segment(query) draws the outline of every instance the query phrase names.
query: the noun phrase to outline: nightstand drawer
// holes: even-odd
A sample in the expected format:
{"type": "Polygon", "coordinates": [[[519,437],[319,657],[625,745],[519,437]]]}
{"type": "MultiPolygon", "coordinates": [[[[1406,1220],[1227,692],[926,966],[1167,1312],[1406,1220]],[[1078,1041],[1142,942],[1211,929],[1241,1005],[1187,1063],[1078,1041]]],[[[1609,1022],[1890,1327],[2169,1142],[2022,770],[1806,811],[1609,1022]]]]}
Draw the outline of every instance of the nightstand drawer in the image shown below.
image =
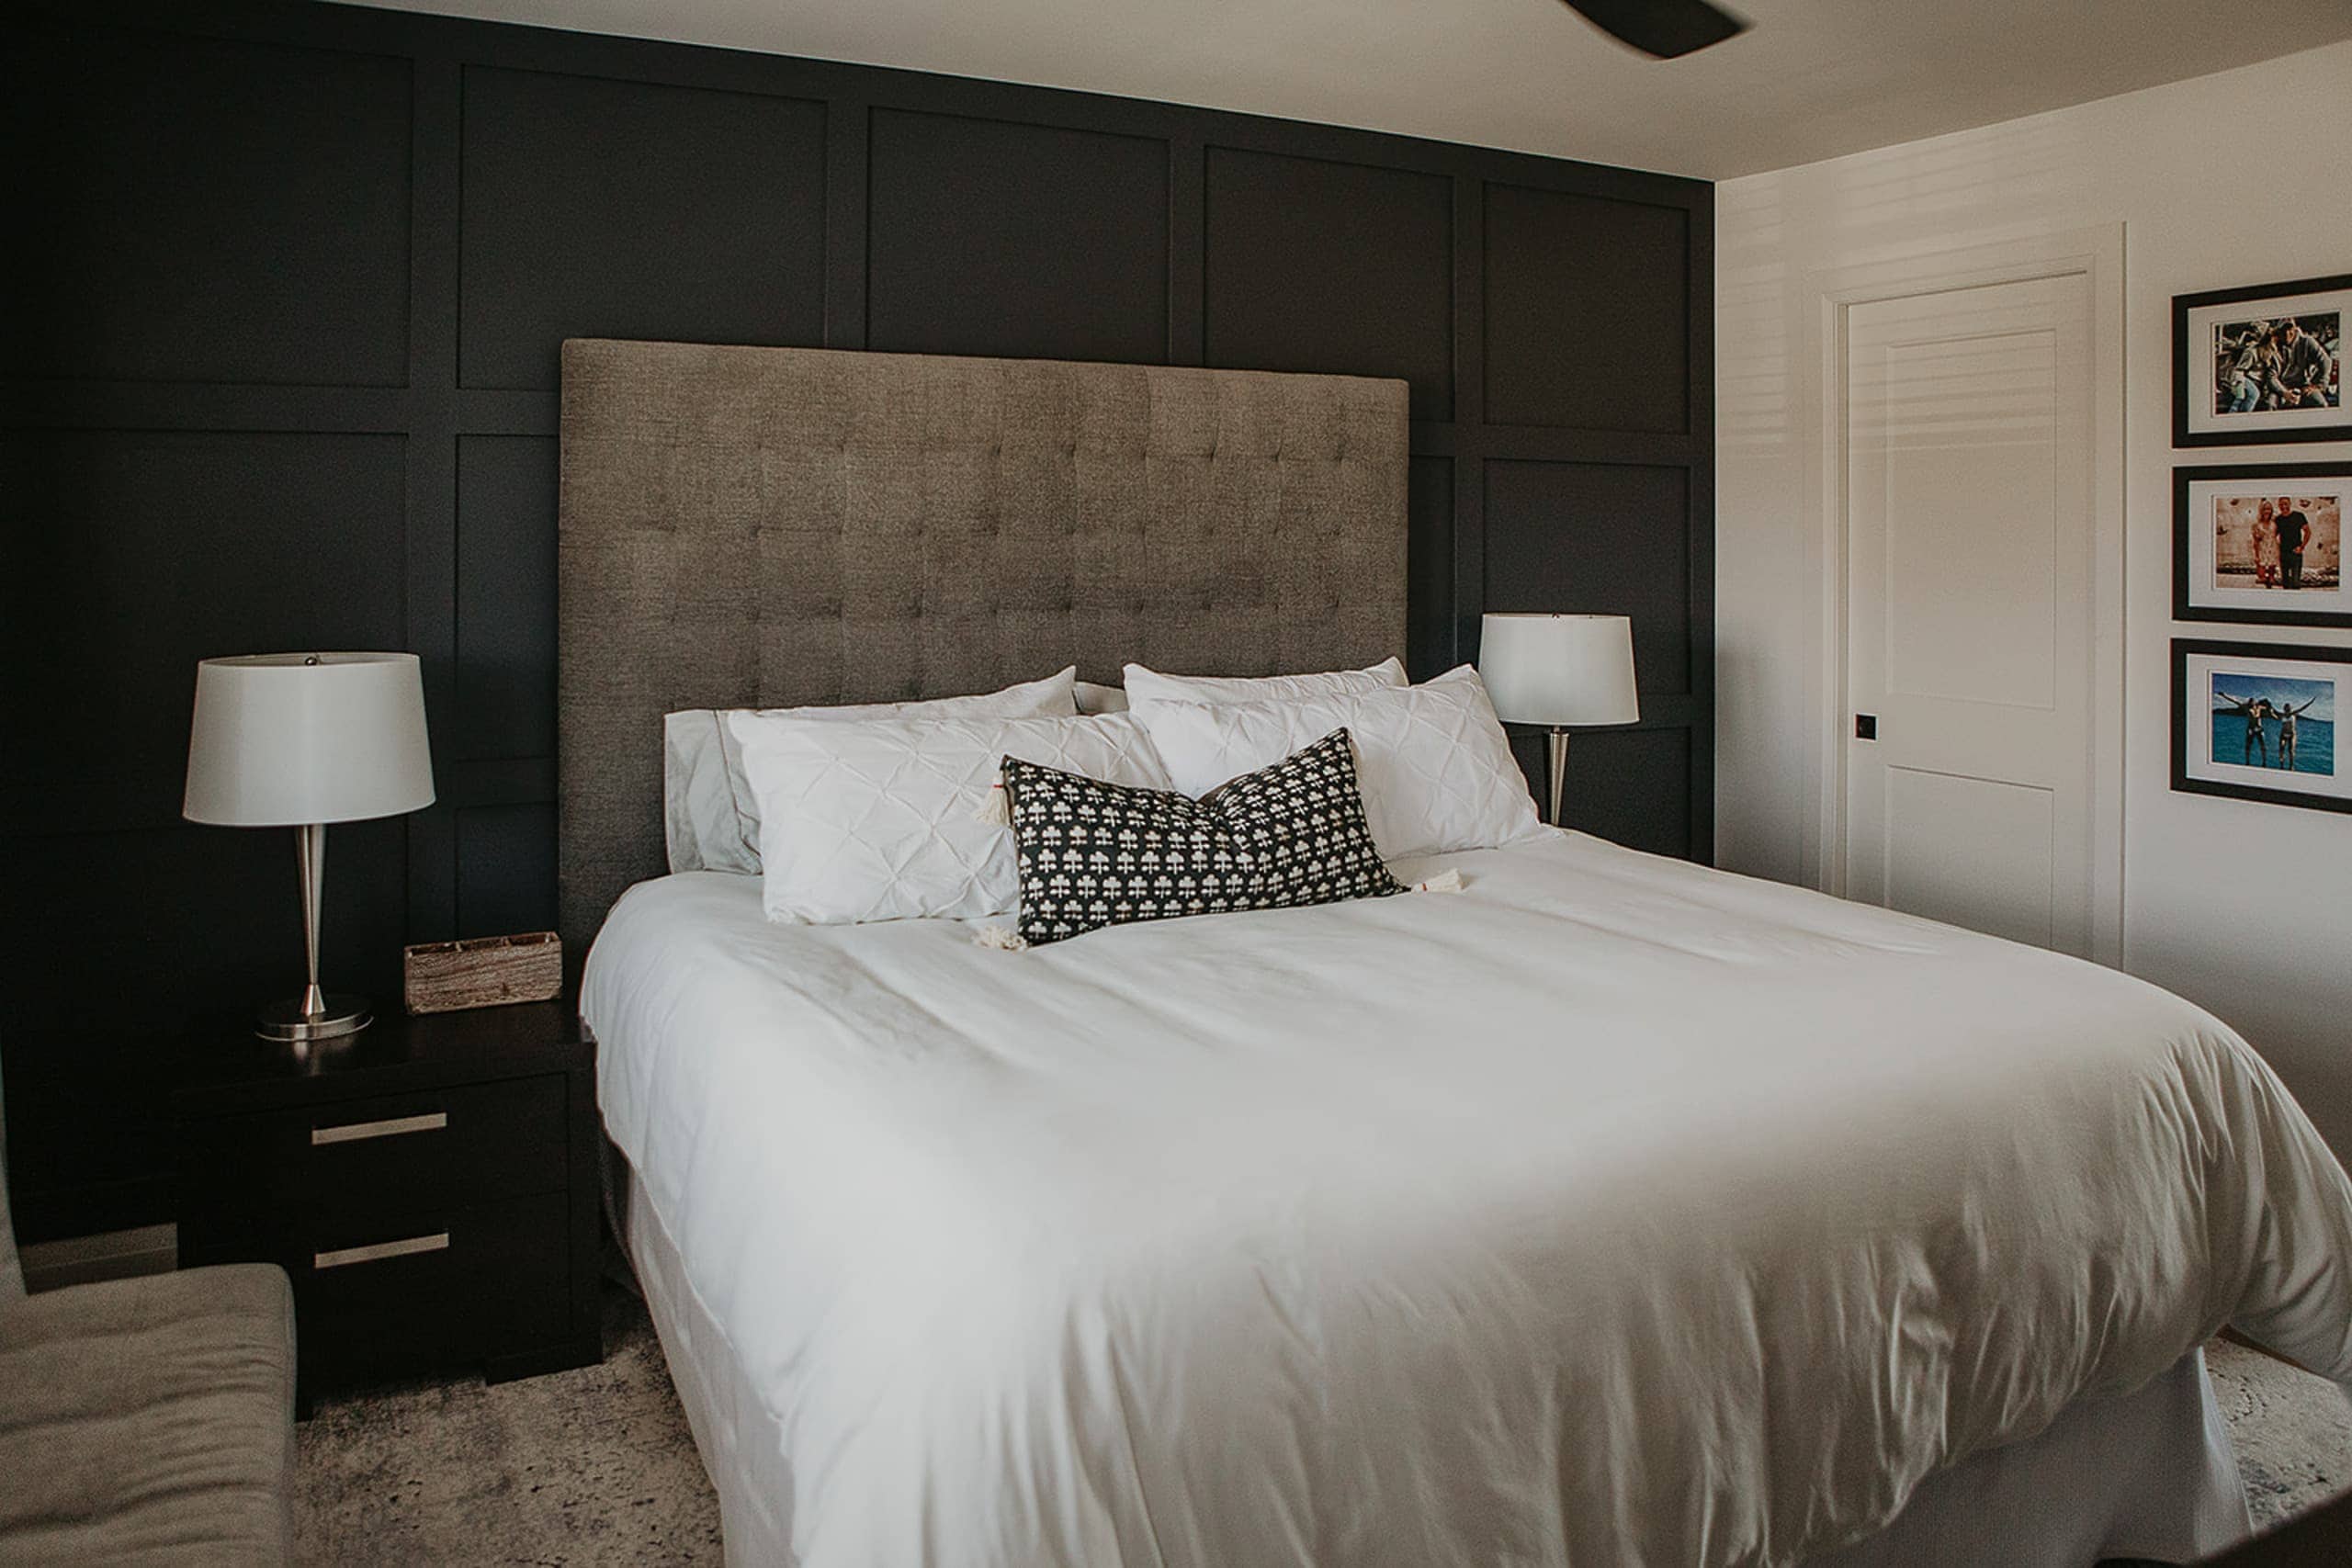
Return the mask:
{"type": "Polygon", "coordinates": [[[557,1191],[452,1210],[423,1210],[377,1223],[312,1229],[284,1261],[297,1291],[299,1324],[331,1337],[335,1361],[346,1364],[365,1359],[372,1348],[477,1354],[554,1340],[564,1333],[567,1318],[566,1193],[557,1191]]]}
{"type": "Polygon", "coordinates": [[[190,1193],[186,1222],[210,1233],[230,1216],[270,1215],[297,1226],[559,1190],[567,1186],[567,1080],[559,1073],[427,1091],[358,1098],[290,1110],[211,1119],[187,1126],[187,1168],[210,1173],[200,1192],[190,1193]]]}
{"type": "Polygon", "coordinates": [[[234,1249],[234,1256],[278,1262],[293,1282],[297,1304],[297,1346],[303,1385],[309,1392],[492,1359],[561,1342],[571,1328],[570,1194],[557,1191],[461,1207],[427,1207],[365,1221],[292,1226],[234,1249]]]}

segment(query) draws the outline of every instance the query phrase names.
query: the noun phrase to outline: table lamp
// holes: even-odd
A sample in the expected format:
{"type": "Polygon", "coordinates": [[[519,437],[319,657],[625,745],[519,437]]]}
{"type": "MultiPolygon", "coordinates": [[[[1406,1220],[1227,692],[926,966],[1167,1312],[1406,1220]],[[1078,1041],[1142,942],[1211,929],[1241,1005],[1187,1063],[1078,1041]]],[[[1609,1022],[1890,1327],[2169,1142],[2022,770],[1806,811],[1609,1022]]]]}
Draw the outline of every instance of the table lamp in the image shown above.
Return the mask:
{"type": "Polygon", "coordinates": [[[301,997],[265,1006],[255,1030],[264,1040],[299,1043],[331,1039],[364,1030],[371,1017],[363,998],[322,992],[319,981],[320,927],[326,825],[402,814],[429,806],[435,797],[418,658],[408,653],[331,652],[206,659],[198,663],[183,816],[192,821],[217,825],[295,827],[309,981],[301,997]]]}
{"type": "Polygon", "coordinates": [[[1620,615],[1488,614],[1482,616],[1479,670],[1499,719],[1549,728],[1549,822],[1559,826],[1566,766],[1568,731],[1572,728],[1634,723],[1639,717],[1630,619],[1620,615]]]}

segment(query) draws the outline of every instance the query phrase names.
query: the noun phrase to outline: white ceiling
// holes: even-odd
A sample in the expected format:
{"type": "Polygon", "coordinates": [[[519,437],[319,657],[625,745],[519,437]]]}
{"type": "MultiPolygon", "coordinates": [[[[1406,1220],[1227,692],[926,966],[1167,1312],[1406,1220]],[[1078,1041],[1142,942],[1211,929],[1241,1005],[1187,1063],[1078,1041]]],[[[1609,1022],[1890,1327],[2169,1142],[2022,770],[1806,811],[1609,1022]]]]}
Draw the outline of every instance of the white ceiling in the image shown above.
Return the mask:
{"type": "MultiPolygon", "coordinates": [[[[1789,165],[2001,120],[2252,62],[2352,37],[2352,2],[2333,0],[1724,0],[1756,25],[1748,33],[1682,61],[1651,62],[1601,36],[1556,0],[379,0],[403,8],[1044,85],[1357,127],[1715,178],[1789,165]]],[[[2292,105],[2247,105],[2248,116],[2271,115],[2282,136],[2294,135],[2292,105]]]]}

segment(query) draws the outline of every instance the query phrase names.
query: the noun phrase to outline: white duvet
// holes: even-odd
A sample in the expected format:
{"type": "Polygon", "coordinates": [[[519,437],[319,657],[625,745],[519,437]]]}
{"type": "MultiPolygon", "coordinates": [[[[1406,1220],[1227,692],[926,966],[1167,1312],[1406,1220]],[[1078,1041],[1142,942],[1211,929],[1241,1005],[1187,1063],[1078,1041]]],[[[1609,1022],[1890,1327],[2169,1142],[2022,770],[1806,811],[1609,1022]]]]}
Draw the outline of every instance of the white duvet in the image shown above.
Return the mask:
{"type": "Polygon", "coordinates": [[[2212,1017],[2154,987],[2081,963],[1806,893],[1554,834],[1531,846],[1405,864],[1408,877],[1457,867],[1467,891],[1120,928],[1023,953],[980,948],[963,925],[767,926],[752,880],[699,873],[640,886],[618,904],[590,960],[582,1010],[599,1038],[603,1113],[683,1258],[687,1277],[783,1433],[777,1511],[805,1568],[886,1565],[1672,1565],[1784,1563],[1872,1532],[1933,1470],[2040,1431],[2072,1400],[2142,1386],[2225,1323],[2337,1380],[2352,1379],[2352,1189],[2294,1103],[2250,1050],[2212,1017]]]}

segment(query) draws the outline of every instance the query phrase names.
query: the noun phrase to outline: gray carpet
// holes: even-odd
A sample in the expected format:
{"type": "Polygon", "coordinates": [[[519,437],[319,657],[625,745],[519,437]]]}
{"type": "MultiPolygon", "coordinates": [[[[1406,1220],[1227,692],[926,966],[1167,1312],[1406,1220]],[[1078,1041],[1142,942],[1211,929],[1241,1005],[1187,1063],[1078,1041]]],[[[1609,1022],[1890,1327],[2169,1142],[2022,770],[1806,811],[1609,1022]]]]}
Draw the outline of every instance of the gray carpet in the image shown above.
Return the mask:
{"type": "MultiPolygon", "coordinates": [[[[476,1382],[390,1389],[323,1403],[300,1433],[300,1546],[304,1562],[346,1564],[545,1564],[718,1562],[719,1533],[716,1499],[702,1471],[655,1337],[638,1302],[617,1287],[606,1287],[605,1360],[601,1366],[490,1387],[476,1382]]],[[[2256,1521],[2269,1524],[2352,1486],[2352,1409],[2331,1385],[2255,1353],[2217,1342],[2209,1351],[2212,1379],[2234,1441],[2256,1521]]]]}
{"type": "Polygon", "coordinates": [[[605,1288],[603,1364],[489,1387],[476,1380],[382,1390],[320,1404],[299,1433],[298,1550],[300,1562],[316,1564],[716,1564],[721,1561],[718,1511],[650,1322],[636,1297],[610,1283],[605,1288]]]}
{"type": "Polygon", "coordinates": [[[2218,1341],[2208,1347],[2209,1371],[2219,1404],[2229,1425],[2252,1515],[2258,1528],[2270,1526],[2352,1487],[2352,1407],[2332,1384],[2253,1351],[2218,1341]]]}

